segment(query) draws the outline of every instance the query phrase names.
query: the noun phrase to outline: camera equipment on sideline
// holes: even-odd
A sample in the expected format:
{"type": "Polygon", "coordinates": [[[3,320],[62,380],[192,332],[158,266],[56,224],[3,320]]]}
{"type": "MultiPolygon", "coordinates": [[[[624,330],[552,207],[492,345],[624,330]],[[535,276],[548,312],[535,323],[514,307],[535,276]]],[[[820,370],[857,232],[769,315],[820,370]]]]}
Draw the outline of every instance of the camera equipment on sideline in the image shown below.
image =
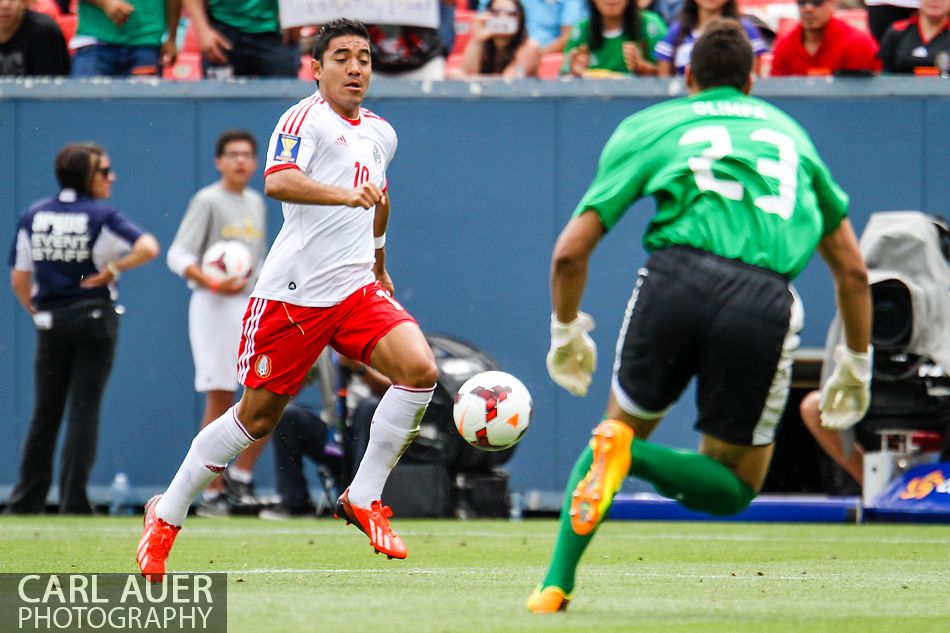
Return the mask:
{"type": "MultiPolygon", "coordinates": [[[[874,434],[881,429],[916,429],[946,433],[950,422],[950,335],[950,229],[943,218],[914,211],[895,211],[873,213],[860,239],[860,247],[869,271],[873,305],[872,342],[874,346],[873,376],[870,408],[865,418],[856,428],[858,438],[865,447],[880,444],[874,434]]],[[[829,330],[822,373],[822,385],[834,367],[832,352],[841,339],[840,319],[837,315],[829,330]]]]}

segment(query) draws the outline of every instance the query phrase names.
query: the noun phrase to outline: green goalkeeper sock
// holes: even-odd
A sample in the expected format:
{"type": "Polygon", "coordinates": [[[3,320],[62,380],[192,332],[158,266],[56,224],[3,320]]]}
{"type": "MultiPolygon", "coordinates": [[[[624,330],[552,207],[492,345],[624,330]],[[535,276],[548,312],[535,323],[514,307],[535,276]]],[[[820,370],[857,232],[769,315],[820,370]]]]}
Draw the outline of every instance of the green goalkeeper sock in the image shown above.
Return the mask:
{"type": "Polygon", "coordinates": [[[589,534],[582,536],[575,533],[571,525],[570,511],[573,492],[590,468],[593,457],[593,451],[588,444],[578,458],[568,480],[560,517],[558,534],[548,572],[541,587],[556,586],[569,595],[573,590],[577,565],[587,545],[595,533],[596,529],[589,534]]]}
{"type": "Polygon", "coordinates": [[[660,494],[677,501],[687,508],[716,515],[735,515],[745,509],[756,495],[755,491],[737,478],[729,468],[708,456],[693,452],[673,449],[637,439],[631,445],[631,474],[652,483],[660,494]]]}

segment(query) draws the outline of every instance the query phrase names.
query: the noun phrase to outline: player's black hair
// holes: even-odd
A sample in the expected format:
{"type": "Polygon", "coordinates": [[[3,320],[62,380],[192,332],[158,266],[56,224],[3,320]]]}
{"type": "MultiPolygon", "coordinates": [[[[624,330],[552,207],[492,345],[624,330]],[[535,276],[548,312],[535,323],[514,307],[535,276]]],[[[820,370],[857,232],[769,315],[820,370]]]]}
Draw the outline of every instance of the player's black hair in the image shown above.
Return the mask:
{"type": "MultiPolygon", "coordinates": [[[[680,13],[679,20],[679,24],[680,28],[674,43],[674,49],[678,47],[683,41],[686,36],[691,33],[699,25],[699,9],[696,0],[685,0],[680,13]]],[[[740,17],[737,0],[727,0],[722,7],[720,16],[724,18],[732,18],[738,21],[740,17]]]]}
{"type": "Polygon", "coordinates": [[[90,195],[93,178],[99,168],[105,151],[100,145],[90,142],[73,142],[66,145],[58,152],[54,164],[55,174],[61,189],[69,188],[86,195],[90,195]]]}
{"type": "MultiPolygon", "coordinates": [[[[629,0],[622,16],[623,34],[627,41],[640,42],[640,11],[636,0],[629,0]]],[[[603,18],[594,0],[588,0],[589,13],[590,17],[588,43],[589,49],[593,51],[601,49],[604,45],[603,18]]]]}
{"type": "Polygon", "coordinates": [[[246,141],[250,144],[255,155],[257,151],[257,144],[254,136],[249,131],[242,129],[232,129],[224,132],[217,138],[215,149],[215,155],[217,159],[223,155],[228,144],[239,141],[246,141]]]}
{"type": "Polygon", "coordinates": [[[312,57],[316,60],[322,63],[324,55],[329,45],[330,40],[336,37],[344,35],[354,35],[370,41],[370,37],[366,28],[361,22],[346,18],[339,18],[330,21],[324,24],[317,33],[312,49],[312,57]]]}
{"type": "MultiPolygon", "coordinates": [[[[494,41],[491,37],[485,42],[479,70],[482,74],[501,74],[513,60],[518,49],[528,38],[525,20],[525,13],[521,0],[512,0],[517,13],[517,29],[503,49],[497,49],[494,41]]],[[[492,10],[490,1],[488,11],[492,10]]]]}
{"type": "Polygon", "coordinates": [[[717,19],[709,22],[700,38],[695,42],[692,52],[690,66],[693,79],[701,90],[721,86],[730,86],[741,90],[747,84],[754,65],[754,53],[743,28],[737,21],[729,19],[717,19]]]}

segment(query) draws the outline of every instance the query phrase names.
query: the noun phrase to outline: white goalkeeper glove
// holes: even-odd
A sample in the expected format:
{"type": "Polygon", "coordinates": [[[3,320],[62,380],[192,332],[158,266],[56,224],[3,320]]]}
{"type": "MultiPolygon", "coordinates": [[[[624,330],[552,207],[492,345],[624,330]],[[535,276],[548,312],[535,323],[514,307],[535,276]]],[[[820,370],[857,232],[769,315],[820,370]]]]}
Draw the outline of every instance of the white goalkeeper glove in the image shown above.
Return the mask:
{"type": "Polygon", "coordinates": [[[819,406],[822,426],[828,429],[841,431],[851,428],[865,416],[870,403],[870,386],[872,371],[873,348],[869,347],[868,353],[857,353],[840,344],[834,352],[837,364],[833,373],[822,388],[819,406]]]}
{"type": "Polygon", "coordinates": [[[595,328],[593,319],[587,313],[579,312],[577,318],[569,323],[561,323],[552,313],[551,322],[551,346],[546,359],[546,363],[549,374],[553,381],[575,396],[585,396],[592,379],[592,374],[596,365],[596,345],[588,333],[595,328]]]}

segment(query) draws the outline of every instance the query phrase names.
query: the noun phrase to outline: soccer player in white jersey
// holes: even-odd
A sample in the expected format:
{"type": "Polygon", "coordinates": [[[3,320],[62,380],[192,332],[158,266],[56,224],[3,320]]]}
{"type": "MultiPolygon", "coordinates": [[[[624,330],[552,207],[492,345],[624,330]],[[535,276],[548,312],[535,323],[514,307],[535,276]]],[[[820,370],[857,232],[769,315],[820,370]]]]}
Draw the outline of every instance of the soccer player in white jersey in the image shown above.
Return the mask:
{"type": "Polygon", "coordinates": [[[373,548],[393,558],[405,558],[408,550],[389,525],[390,509],[379,500],[385,481],[405,449],[414,438],[437,381],[437,370],[432,353],[416,321],[392,297],[393,286],[385,267],[385,233],[390,210],[386,169],[396,148],[396,134],[388,123],[361,106],[372,74],[369,37],[363,24],[342,18],[323,25],[314,42],[312,68],[319,91],[288,110],[279,120],[268,146],[264,193],[283,202],[284,223],[268,255],[245,315],[238,364],[239,378],[246,388],[239,403],[199,432],[169,488],[146,505],[145,525],[136,557],[146,578],[159,582],[165,573],[165,561],[193,500],[238,453],[273,430],[285,406],[299,389],[308,369],[328,343],[342,354],[370,365],[393,381],[374,415],[369,444],[353,481],[337,502],[337,515],[366,533],[373,548]]]}

